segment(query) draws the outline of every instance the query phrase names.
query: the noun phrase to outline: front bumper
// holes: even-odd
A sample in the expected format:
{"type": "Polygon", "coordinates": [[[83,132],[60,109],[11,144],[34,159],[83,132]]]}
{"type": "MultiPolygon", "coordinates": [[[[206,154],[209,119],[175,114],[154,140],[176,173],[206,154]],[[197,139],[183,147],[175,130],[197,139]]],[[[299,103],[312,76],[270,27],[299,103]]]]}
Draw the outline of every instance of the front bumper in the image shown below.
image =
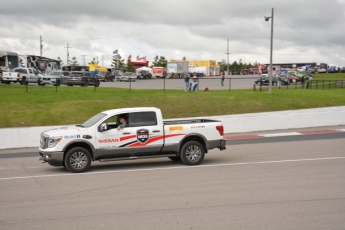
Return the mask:
{"type": "Polygon", "coordinates": [[[63,164],[64,152],[56,151],[58,152],[48,152],[40,151],[39,154],[39,160],[42,160],[44,164],[46,161],[49,164],[53,166],[62,166],[63,164]]]}

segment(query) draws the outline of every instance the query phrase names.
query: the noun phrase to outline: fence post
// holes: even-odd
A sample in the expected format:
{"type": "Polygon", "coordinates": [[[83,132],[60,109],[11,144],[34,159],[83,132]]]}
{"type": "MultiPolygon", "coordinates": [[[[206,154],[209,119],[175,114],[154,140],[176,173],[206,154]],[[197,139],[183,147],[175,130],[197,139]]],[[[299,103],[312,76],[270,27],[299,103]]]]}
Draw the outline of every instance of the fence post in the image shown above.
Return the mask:
{"type": "Polygon", "coordinates": [[[310,82],[310,91],[312,87],[312,79],[310,82]]]}
{"type": "Polygon", "coordinates": [[[129,76],[129,91],[131,91],[131,78],[129,76]]]}
{"type": "Polygon", "coordinates": [[[165,91],[165,83],[166,77],[164,77],[164,82],[163,91],[165,91]]]}
{"type": "Polygon", "coordinates": [[[317,79],[316,86],[317,91],[318,89],[318,81],[317,79]]]}
{"type": "Polygon", "coordinates": [[[27,79],[25,83],[26,87],[26,92],[28,92],[28,81],[27,79]]]}
{"type": "Polygon", "coordinates": [[[229,78],[229,92],[231,89],[231,78],[229,78]]]}

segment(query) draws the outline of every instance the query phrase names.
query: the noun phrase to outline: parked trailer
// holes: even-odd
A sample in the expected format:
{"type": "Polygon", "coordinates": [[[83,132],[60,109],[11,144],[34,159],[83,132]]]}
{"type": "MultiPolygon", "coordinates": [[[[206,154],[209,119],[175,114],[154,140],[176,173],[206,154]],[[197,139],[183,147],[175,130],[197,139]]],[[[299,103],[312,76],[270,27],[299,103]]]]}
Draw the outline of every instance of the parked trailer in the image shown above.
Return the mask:
{"type": "Polygon", "coordinates": [[[167,74],[168,78],[176,76],[179,76],[184,73],[188,73],[189,71],[189,62],[187,61],[180,61],[176,62],[168,62],[167,65],[167,74]]]}
{"type": "Polygon", "coordinates": [[[167,75],[167,68],[165,67],[155,67],[151,68],[153,69],[153,77],[160,78],[165,78],[167,75]]]}

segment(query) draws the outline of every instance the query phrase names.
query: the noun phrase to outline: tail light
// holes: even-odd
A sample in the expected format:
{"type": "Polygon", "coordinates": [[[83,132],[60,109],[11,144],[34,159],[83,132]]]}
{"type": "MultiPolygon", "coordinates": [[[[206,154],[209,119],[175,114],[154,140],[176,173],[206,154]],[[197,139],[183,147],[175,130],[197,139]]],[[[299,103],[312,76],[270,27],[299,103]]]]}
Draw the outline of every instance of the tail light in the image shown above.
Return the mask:
{"type": "Polygon", "coordinates": [[[224,129],[223,125],[219,126],[216,126],[216,128],[221,136],[225,135],[224,134],[224,129]]]}
{"type": "Polygon", "coordinates": [[[79,77],[79,80],[83,80],[83,77],[79,77]]]}
{"type": "Polygon", "coordinates": [[[20,73],[17,73],[17,78],[21,77],[20,76],[20,73]]]}

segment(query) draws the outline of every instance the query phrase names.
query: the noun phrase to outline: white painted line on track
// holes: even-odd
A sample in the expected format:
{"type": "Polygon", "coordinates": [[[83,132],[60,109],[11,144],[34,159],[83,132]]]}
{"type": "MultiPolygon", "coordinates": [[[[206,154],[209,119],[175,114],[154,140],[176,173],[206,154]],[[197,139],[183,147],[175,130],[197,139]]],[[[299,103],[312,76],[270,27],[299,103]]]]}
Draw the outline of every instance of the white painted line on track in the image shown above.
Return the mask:
{"type": "Polygon", "coordinates": [[[115,170],[111,171],[95,172],[84,173],[54,174],[32,176],[14,177],[0,178],[0,181],[5,180],[26,179],[41,178],[54,177],[75,176],[93,175],[100,174],[120,173],[133,172],[148,171],[165,170],[184,169],[213,167],[235,166],[242,165],[266,164],[277,163],[299,162],[310,161],[315,161],[334,160],[345,159],[345,157],[331,157],[327,158],[315,158],[303,159],[285,160],[271,161],[249,162],[238,163],[224,164],[208,165],[186,166],[173,167],[161,168],[139,169],[125,170],[115,170]]]}
{"type": "Polygon", "coordinates": [[[287,133],[280,133],[266,134],[260,135],[258,136],[268,137],[272,137],[287,136],[302,135],[301,133],[297,132],[289,132],[287,133]]]}
{"type": "Polygon", "coordinates": [[[345,132],[345,129],[335,129],[342,132],[345,132]]]}

